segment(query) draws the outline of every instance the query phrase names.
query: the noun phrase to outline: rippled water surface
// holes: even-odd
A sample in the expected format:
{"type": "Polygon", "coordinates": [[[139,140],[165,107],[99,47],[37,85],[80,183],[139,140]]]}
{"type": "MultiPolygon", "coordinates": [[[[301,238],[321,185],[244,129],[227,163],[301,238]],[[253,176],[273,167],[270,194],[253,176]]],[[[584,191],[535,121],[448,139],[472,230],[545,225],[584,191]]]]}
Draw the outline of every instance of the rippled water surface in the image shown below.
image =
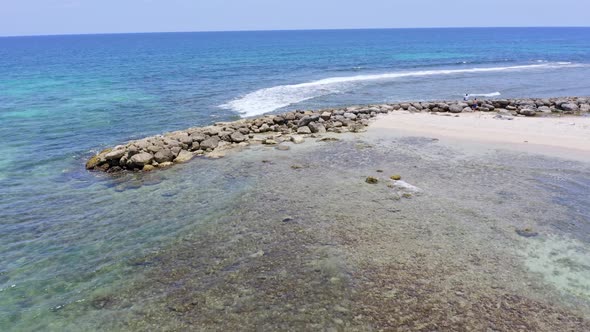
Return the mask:
{"type": "Polygon", "coordinates": [[[138,137],[270,111],[300,108],[414,99],[460,98],[465,92],[499,97],[589,95],[590,29],[449,29],[441,30],[403,30],[175,34],[0,38],[0,330],[145,330],[157,326],[179,330],[189,325],[208,329],[408,329],[465,326],[511,330],[520,325],[533,330],[551,330],[557,323],[584,331],[588,296],[588,165],[511,153],[471,154],[426,138],[351,136],[340,142],[299,145],[286,152],[258,146],[219,160],[200,159],[160,172],[114,177],[83,171],[84,160],[100,149],[138,137]],[[386,186],[393,173],[424,191],[411,197],[386,186]],[[363,182],[370,175],[381,178],[376,186],[363,182]]]}

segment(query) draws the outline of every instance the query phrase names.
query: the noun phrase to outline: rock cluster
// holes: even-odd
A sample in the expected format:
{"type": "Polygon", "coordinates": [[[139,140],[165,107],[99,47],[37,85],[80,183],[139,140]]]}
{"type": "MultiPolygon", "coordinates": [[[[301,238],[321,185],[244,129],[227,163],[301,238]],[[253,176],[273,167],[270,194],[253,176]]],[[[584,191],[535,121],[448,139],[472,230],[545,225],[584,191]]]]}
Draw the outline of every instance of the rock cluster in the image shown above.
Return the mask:
{"type": "MultiPolygon", "coordinates": [[[[244,119],[233,122],[219,123],[206,127],[198,127],[164,134],[130,142],[126,144],[107,149],[92,157],[86,164],[86,169],[109,172],[117,172],[125,170],[136,171],[147,171],[189,161],[196,156],[204,155],[213,157],[222,150],[238,146],[245,146],[255,143],[274,145],[285,142],[302,143],[305,136],[330,132],[336,133],[361,131],[369,124],[369,120],[377,115],[402,110],[414,112],[448,112],[452,113],[471,112],[474,102],[441,101],[443,102],[419,102],[360,106],[314,111],[296,111],[250,119],[244,119]]],[[[477,111],[526,116],[534,116],[540,113],[553,113],[576,114],[590,111],[590,98],[572,97],[566,98],[497,100],[477,100],[477,111]]]]}

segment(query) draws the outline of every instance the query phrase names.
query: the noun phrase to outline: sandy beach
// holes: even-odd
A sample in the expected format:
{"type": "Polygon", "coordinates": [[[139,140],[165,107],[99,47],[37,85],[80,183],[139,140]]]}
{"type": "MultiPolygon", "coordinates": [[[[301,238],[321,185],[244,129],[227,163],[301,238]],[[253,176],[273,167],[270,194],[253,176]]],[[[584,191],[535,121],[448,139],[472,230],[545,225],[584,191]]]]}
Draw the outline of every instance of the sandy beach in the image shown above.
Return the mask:
{"type": "Polygon", "coordinates": [[[405,111],[400,111],[379,116],[370,126],[369,131],[374,133],[397,136],[404,135],[425,136],[440,139],[442,143],[461,143],[465,146],[477,149],[482,147],[514,150],[582,161],[590,161],[590,117],[569,116],[565,117],[509,117],[498,118],[496,113],[464,113],[457,116],[446,116],[442,114],[428,113],[413,113],[405,111]]]}

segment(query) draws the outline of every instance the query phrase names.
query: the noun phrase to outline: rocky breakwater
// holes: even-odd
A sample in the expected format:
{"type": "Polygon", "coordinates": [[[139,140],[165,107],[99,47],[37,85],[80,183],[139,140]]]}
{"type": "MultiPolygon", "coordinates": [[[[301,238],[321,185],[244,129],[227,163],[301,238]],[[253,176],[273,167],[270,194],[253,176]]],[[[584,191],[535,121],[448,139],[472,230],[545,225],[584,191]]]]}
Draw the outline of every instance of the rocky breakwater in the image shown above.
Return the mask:
{"type": "MultiPolygon", "coordinates": [[[[418,102],[360,106],[313,111],[296,111],[231,122],[217,123],[211,126],[191,128],[183,131],[177,131],[129,142],[103,151],[89,159],[86,165],[87,169],[112,173],[123,171],[150,171],[155,169],[168,167],[176,163],[186,162],[197,156],[218,157],[223,150],[255,144],[277,145],[287,141],[297,144],[303,142],[303,137],[331,132],[337,133],[362,131],[368,125],[371,118],[394,111],[457,113],[473,112],[473,102],[441,101],[443,102],[418,102]]],[[[517,116],[537,116],[543,114],[578,114],[590,111],[590,98],[569,97],[565,98],[497,100],[477,100],[477,111],[495,112],[517,116]]]]}

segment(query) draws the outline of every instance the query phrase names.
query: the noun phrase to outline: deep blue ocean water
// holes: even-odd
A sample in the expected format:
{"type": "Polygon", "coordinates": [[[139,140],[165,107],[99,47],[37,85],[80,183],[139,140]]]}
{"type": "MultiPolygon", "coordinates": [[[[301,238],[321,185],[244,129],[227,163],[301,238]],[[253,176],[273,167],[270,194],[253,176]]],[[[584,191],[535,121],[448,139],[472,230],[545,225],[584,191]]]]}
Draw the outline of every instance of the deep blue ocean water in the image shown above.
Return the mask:
{"type": "MultiPolygon", "coordinates": [[[[289,109],[411,100],[458,99],[465,93],[501,98],[590,95],[590,28],[489,28],[483,29],[433,29],[187,33],[23,37],[0,38],[0,254],[0,327],[13,325],[64,305],[89,289],[116,280],[125,270],[112,267],[124,258],[151,250],[160,243],[172,239],[187,226],[186,215],[192,209],[176,202],[175,209],[166,210],[166,199],[184,188],[202,188],[191,194],[230,199],[242,186],[212,179],[214,174],[206,173],[203,178],[177,179],[174,171],[148,179],[154,183],[168,182],[156,193],[115,190],[117,184],[83,170],[84,161],[98,150],[133,139],[177,129],[289,109]]],[[[203,219],[214,217],[214,203],[201,208],[203,219]]]]}

